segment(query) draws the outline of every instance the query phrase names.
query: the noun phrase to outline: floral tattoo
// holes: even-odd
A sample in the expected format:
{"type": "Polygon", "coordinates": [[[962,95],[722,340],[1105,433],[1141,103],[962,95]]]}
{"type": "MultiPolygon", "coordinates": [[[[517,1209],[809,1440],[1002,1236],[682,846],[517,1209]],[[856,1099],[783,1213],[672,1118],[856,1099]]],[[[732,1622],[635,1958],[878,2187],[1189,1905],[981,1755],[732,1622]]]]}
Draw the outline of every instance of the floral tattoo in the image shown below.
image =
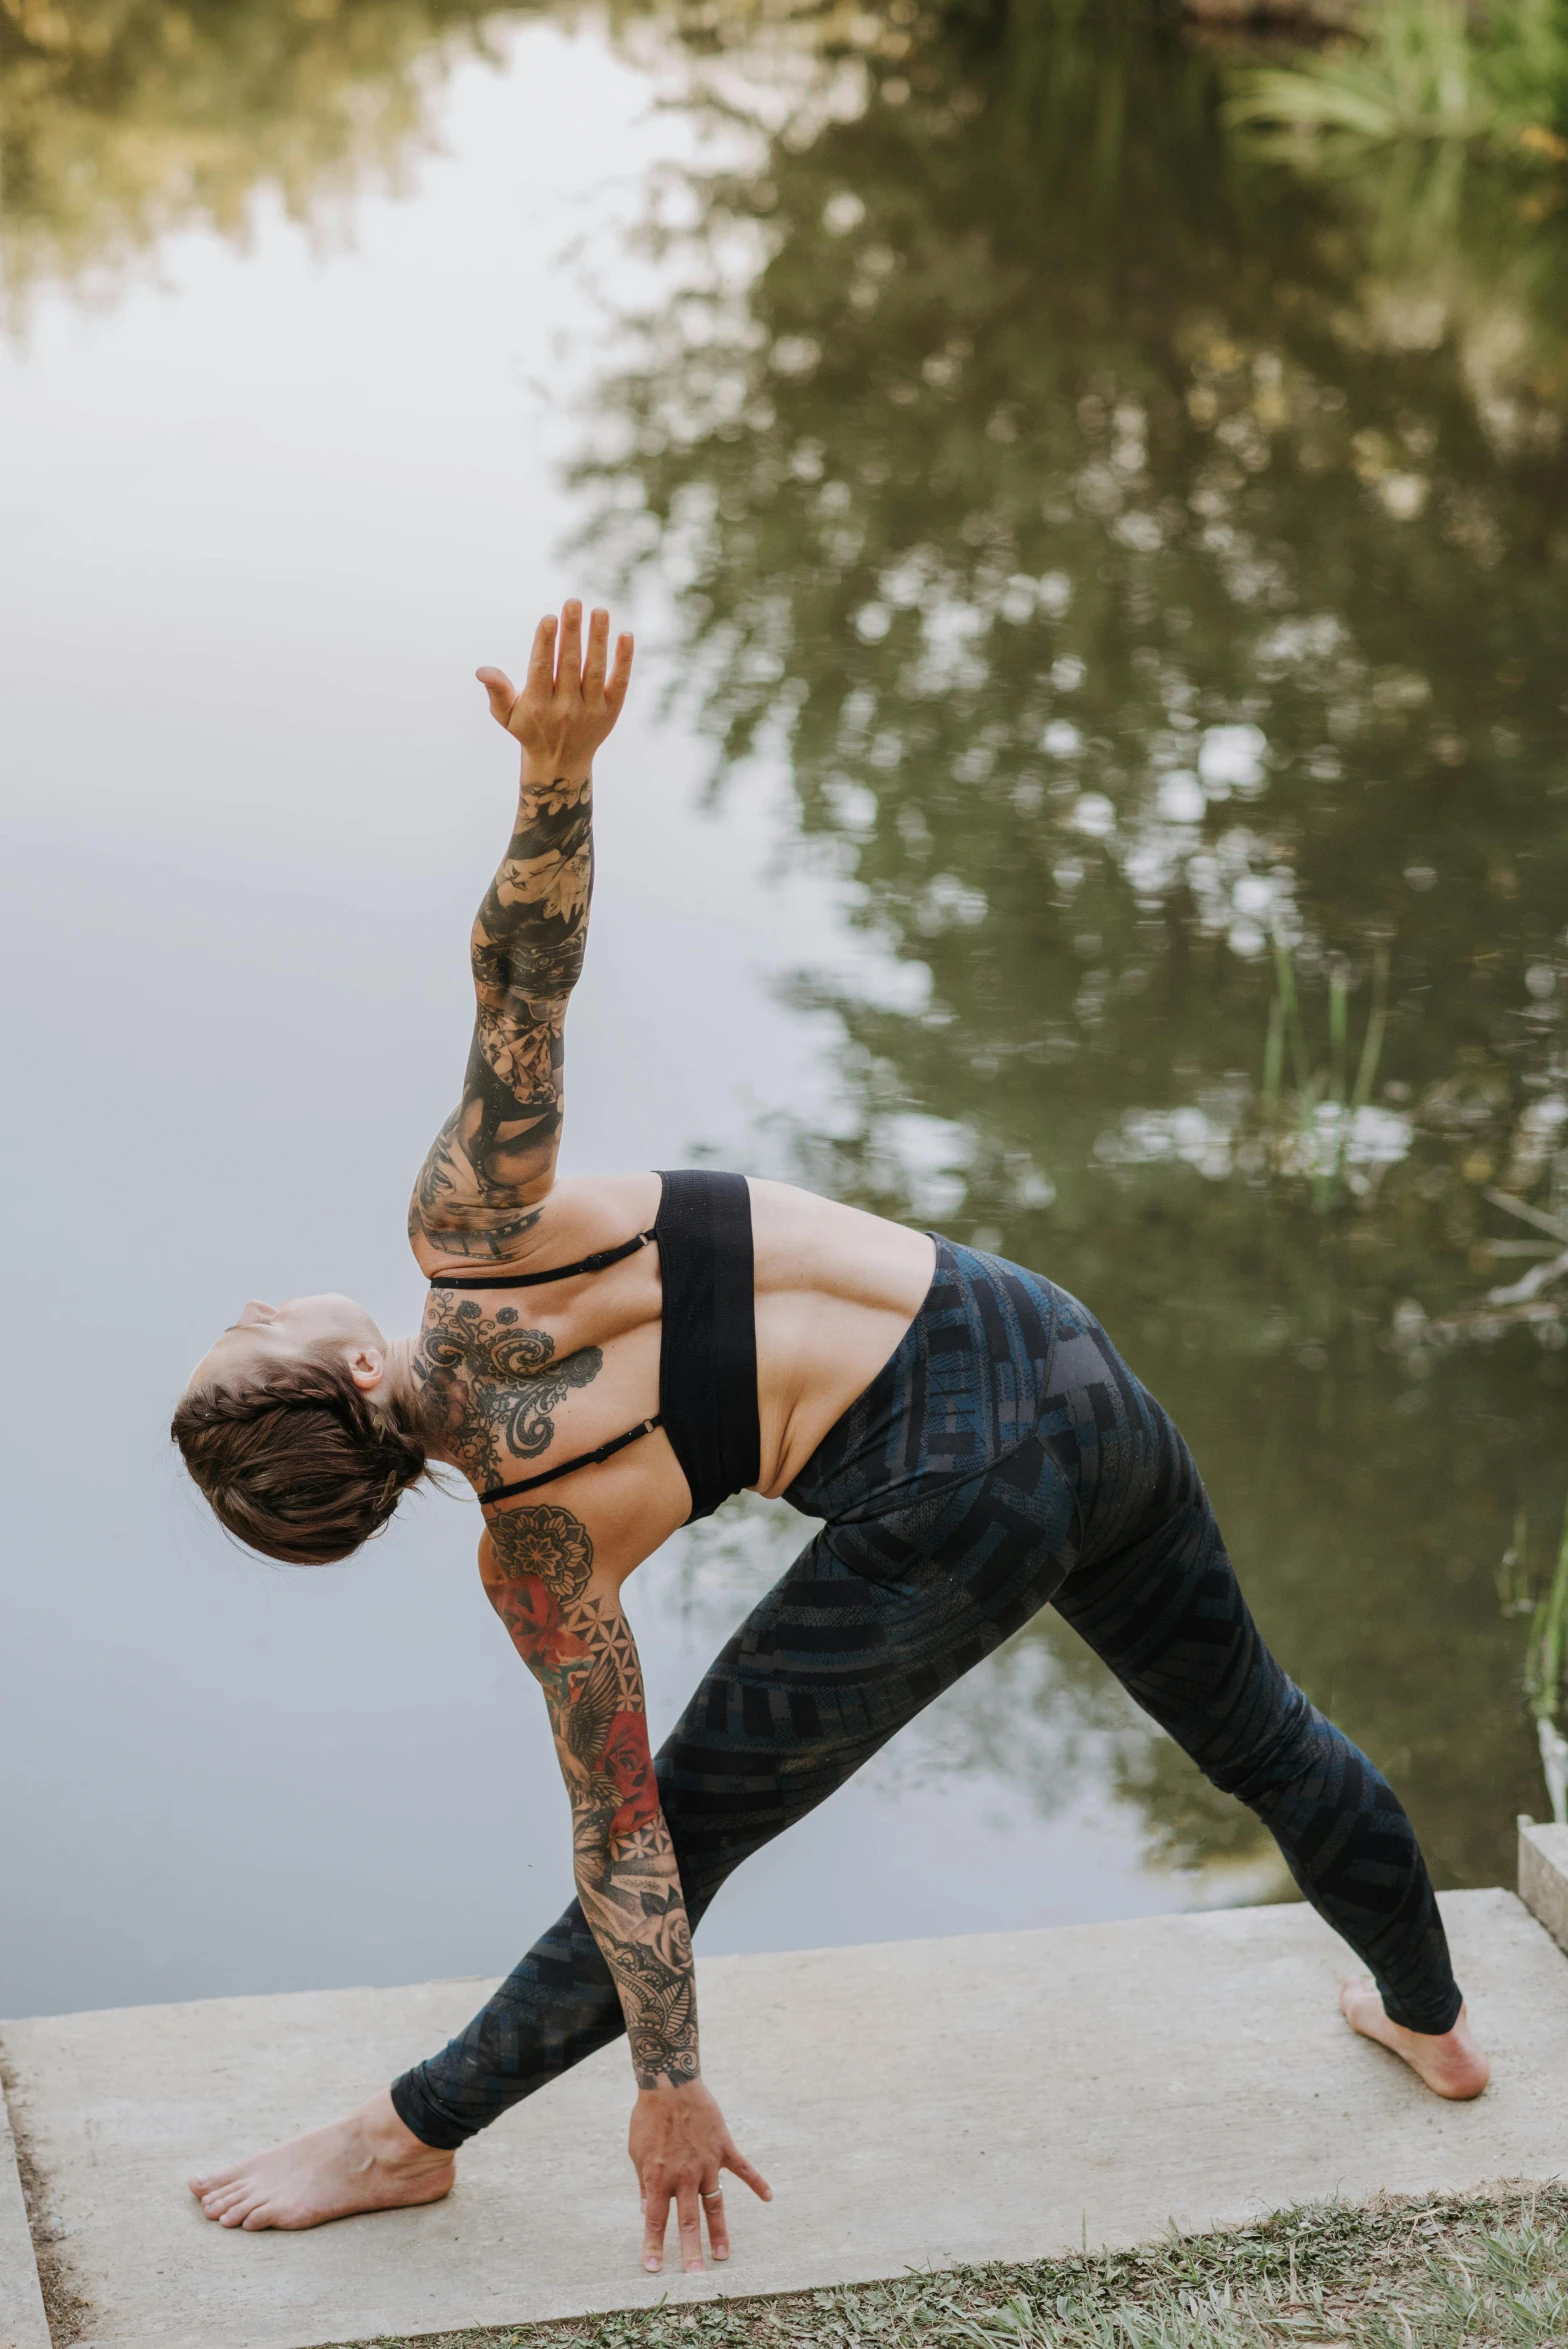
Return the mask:
{"type": "Polygon", "coordinates": [[[542,1684],[572,1808],[575,1871],[585,1916],[618,1985],[639,2087],[680,2083],[698,2077],[698,2037],[689,1927],[672,1843],[663,1817],[649,1742],[639,1658],[617,1597],[590,1593],[595,1550],[587,1529],[571,1511],[556,1506],[524,1506],[491,1513],[487,1592],[520,1654],[542,1684]]]}

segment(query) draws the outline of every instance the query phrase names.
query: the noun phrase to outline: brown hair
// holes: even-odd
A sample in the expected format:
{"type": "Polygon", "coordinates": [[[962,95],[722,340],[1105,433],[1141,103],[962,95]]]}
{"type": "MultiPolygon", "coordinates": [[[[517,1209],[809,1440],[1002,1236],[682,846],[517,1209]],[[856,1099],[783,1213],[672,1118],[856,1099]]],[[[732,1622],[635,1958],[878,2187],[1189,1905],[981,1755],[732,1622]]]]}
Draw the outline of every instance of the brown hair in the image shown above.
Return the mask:
{"type": "Polygon", "coordinates": [[[360,1392],[345,1365],[305,1361],[277,1367],[263,1383],[206,1387],[181,1396],[170,1431],[190,1473],[225,1529],[251,1548],[284,1563],[325,1564],[346,1558],[389,1523],[403,1491],[428,1473],[425,1442],[388,1405],[360,1392]]]}

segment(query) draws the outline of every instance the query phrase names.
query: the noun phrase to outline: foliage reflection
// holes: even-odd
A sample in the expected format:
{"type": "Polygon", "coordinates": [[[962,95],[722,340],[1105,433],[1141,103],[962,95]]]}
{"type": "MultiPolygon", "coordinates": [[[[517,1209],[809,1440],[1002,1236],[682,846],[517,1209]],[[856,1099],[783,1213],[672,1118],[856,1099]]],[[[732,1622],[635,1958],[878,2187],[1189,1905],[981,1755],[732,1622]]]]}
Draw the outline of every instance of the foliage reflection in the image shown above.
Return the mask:
{"type": "Polygon", "coordinates": [[[450,46],[476,46],[491,8],[482,0],[184,0],[0,0],[0,293],[14,322],[34,289],[48,282],[112,283],[171,230],[200,224],[241,233],[257,187],[272,187],[295,216],[311,215],[374,167],[394,174],[411,145],[420,144],[433,69],[450,46]]]}
{"type": "MultiPolygon", "coordinates": [[[[789,1140],[823,1186],[1005,1250],[1082,1292],[1193,1440],[1262,1623],[1306,1686],[1396,1775],[1447,1882],[1506,1874],[1513,1812],[1542,1805],[1520,1685],[1520,1629],[1500,1609],[1495,1575],[1521,1509],[1544,1565],[1560,1520],[1565,1328],[1552,1284],[1520,1279],[1559,1245],[1487,1197],[1500,1188],[1555,1222],[1568,1189],[1558,1005],[1564,980],[1565,398],[1561,238],[1488,180],[1445,191],[1449,235],[1430,237],[1432,185],[1400,155],[1344,183],[1307,182],[1226,142],[1216,62],[1110,15],[1044,11],[967,42],[906,12],[907,34],[848,53],[743,168],[701,180],[688,295],[637,323],[633,359],[604,389],[606,442],[583,470],[616,545],[683,578],[684,641],[723,764],[769,742],[788,750],[802,847],[844,877],[906,982],[874,1002],[803,984],[843,1020],[844,1130],[789,1140]],[[735,251],[758,257],[737,297],[735,251]]],[[[977,1747],[1059,1769],[1046,1722],[1066,1683],[1107,1731],[1164,1856],[1196,1863],[1251,1850],[1249,1826],[1122,1720],[1110,1694],[1045,1626],[1010,1666],[1019,1704],[975,1729],[977,1747]]]]}

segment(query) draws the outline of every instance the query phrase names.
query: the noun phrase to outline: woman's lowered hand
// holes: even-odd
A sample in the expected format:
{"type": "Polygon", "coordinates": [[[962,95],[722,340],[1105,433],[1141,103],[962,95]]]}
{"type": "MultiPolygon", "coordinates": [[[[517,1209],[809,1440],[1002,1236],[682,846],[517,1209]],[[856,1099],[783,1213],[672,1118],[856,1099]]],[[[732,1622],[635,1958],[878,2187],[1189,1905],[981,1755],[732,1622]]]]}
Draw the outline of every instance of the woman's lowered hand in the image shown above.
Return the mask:
{"type": "Polygon", "coordinates": [[[670,2207],[675,2205],[682,2267],[687,2272],[703,2272],[702,2220],[706,2221],[708,2241],[714,2261],[724,2261],[730,2252],[720,2172],[728,2170],[765,2202],[773,2199],[770,2185],[736,2147],[716,2100],[700,2079],[673,2086],[666,2083],[639,2092],[630,2125],[629,2150],[640,2184],[644,2223],[642,2254],[644,2268],[653,2273],[661,2269],[670,2207]]]}
{"type": "Polygon", "coordinates": [[[542,619],[537,627],[524,686],[518,691],[504,672],[487,666],[476,672],[488,695],[492,716],[521,743],[528,768],[541,779],[580,782],[589,771],[594,753],[613,728],[626,696],[633,658],[633,637],[625,632],[617,638],[613,667],[607,669],[609,616],[604,608],[592,611],[584,647],[581,603],[573,598],[564,605],[559,624],[553,614],[542,619]]]}

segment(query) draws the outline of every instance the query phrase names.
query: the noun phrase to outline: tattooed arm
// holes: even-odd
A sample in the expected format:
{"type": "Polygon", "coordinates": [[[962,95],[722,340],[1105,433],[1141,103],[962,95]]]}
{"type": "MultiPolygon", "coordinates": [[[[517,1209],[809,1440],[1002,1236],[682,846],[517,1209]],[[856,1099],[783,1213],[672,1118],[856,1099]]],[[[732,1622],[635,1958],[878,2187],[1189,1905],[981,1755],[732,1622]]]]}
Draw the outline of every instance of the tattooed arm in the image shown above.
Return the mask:
{"type": "Polygon", "coordinates": [[[626,2020],[634,2071],[640,2089],[695,2080],[699,2066],[690,1936],[678,1871],[653,1772],[638,1654],[614,1585],[595,1575],[593,1544],[585,1526],[567,1509],[546,1505],[498,1512],[489,1519],[486,1591],[526,1663],[543,1687],[573,1818],[574,1870],[587,1921],[615,1979],[626,2020]]]}
{"type": "Polygon", "coordinates": [[[503,1260],[530,1229],[553,1182],[561,1121],[562,1042],[567,999],[581,972],[592,883],[592,757],[617,720],[629,681],[633,640],[622,634],[607,676],[608,613],[594,610],[583,650],[580,603],[563,607],[557,665],[555,618],[541,620],[520,694],[500,670],[481,669],[493,716],[522,744],[523,760],[514,836],[474,921],[470,947],[477,1013],[461,1101],[434,1141],[418,1177],[410,1211],[410,1238],[425,1269],[457,1259],[503,1260]]]}
{"type": "MultiPolygon", "coordinates": [[[[584,1914],[617,1987],[639,2092],[630,2148],[644,2193],[644,2265],[660,2266],[669,2203],[677,2205],[683,2264],[701,2270],[698,2202],[727,2166],[768,2200],[767,2184],[737,2150],[715,2102],[700,2081],[691,1937],[673,1845],[661,1809],[650,1750],[639,1658],[614,1582],[595,1570],[593,1541],[580,1519],[564,1508],[542,1504],[491,1514],[480,1558],[486,1590],[522,1657],[543,1687],[572,1813],[575,1875],[584,1914]]],[[[728,2255],[721,2199],[704,2203],[715,2257],[728,2255]]]]}

